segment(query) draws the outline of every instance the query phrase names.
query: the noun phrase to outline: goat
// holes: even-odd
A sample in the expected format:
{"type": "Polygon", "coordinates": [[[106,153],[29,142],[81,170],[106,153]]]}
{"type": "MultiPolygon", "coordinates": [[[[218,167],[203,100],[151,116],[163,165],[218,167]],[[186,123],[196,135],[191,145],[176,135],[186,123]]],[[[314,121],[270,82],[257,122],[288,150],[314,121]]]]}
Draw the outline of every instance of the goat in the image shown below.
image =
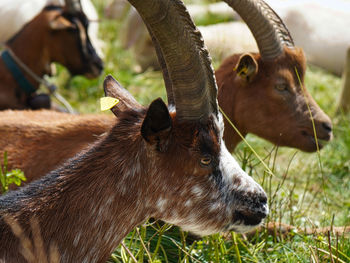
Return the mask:
{"type": "MultiPolygon", "coordinates": [[[[121,112],[116,105],[111,110],[118,117],[115,125],[102,140],[87,151],[77,156],[55,171],[17,191],[13,191],[0,198],[0,260],[7,262],[24,262],[24,258],[20,253],[19,242],[8,225],[4,222],[4,218],[12,218],[22,227],[24,235],[31,237],[29,222],[31,218],[37,219],[42,235],[44,247],[47,253],[51,243],[56,243],[62,262],[105,262],[113,250],[127,233],[135,226],[152,216],[202,235],[231,230],[242,232],[257,226],[268,213],[267,198],[265,193],[259,185],[241,169],[227,150],[223,141],[223,121],[217,105],[217,88],[210,58],[199,33],[189,16],[185,6],[179,0],[150,0],[142,1],[130,0],[144,19],[156,43],[161,48],[160,63],[167,66],[163,73],[168,94],[177,103],[169,105],[169,109],[161,99],[155,99],[147,109],[136,103],[121,112]]],[[[114,87],[119,84],[108,76],[103,84],[107,96],[114,97],[114,87]]]]}
{"type": "MultiPolygon", "coordinates": [[[[256,40],[260,53],[249,53],[231,56],[224,61],[216,72],[216,76],[219,89],[218,99],[222,109],[234,122],[236,127],[244,137],[248,131],[266,139],[277,145],[295,147],[307,152],[312,152],[323,147],[323,143],[332,139],[332,124],[330,118],[323,112],[304,87],[304,77],[306,70],[306,60],[302,49],[295,47],[288,30],[276,13],[263,1],[248,1],[244,3],[237,1],[227,0],[228,5],[238,12],[252,32],[256,40]]],[[[224,137],[229,149],[233,149],[241,139],[225,119],[226,128],[224,137]]]]}
{"type": "MultiPolygon", "coordinates": [[[[64,0],[32,0],[28,1],[16,0],[2,0],[0,4],[0,43],[5,43],[9,39],[15,35],[25,24],[32,20],[35,16],[39,14],[44,7],[48,5],[53,5],[64,6],[64,0]]],[[[88,28],[88,33],[91,41],[96,50],[96,51],[99,56],[103,56],[102,49],[103,45],[102,41],[98,37],[98,23],[95,22],[99,19],[96,10],[94,6],[91,2],[91,0],[81,0],[81,3],[83,11],[91,22],[88,28]]]]}
{"type": "Polygon", "coordinates": [[[55,6],[48,6],[29,23],[24,26],[23,29],[6,43],[7,49],[2,53],[0,61],[0,109],[50,108],[50,102],[48,97],[38,96],[35,93],[39,86],[41,77],[46,74],[51,75],[51,62],[57,62],[67,67],[72,75],[83,74],[90,79],[99,76],[103,67],[103,63],[96,53],[90,41],[87,33],[88,21],[84,13],[70,1],[66,0],[67,2],[65,7],[55,6]],[[27,45],[23,49],[23,43],[27,45]]]}
{"type": "MultiPolygon", "coordinates": [[[[241,1],[232,1],[226,0],[238,13],[253,33],[259,47],[260,54],[252,53],[232,55],[223,62],[216,72],[216,77],[219,88],[218,98],[220,106],[244,136],[249,133],[253,133],[278,145],[284,146],[295,147],[307,152],[312,152],[323,147],[324,142],[329,141],[332,137],[332,126],[330,118],[323,112],[304,87],[304,77],[306,69],[306,61],[303,51],[295,46],[288,30],[276,13],[263,1],[258,1],[262,7],[249,3],[242,3],[243,7],[250,6],[257,15],[262,23],[256,23],[250,19],[248,15],[243,13],[238,6],[241,1]],[[309,104],[316,129],[317,140],[313,132],[313,127],[308,109],[309,104]],[[264,49],[272,49],[273,54],[265,54],[264,49]],[[269,28],[262,33],[256,33],[264,27],[269,28]],[[298,70],[300,81],[297,75],[296,70],[298,70]]],[[[141,63],[148,64],[156,59],[149,56],[153,51],[152,57],[156,57],[150,36],[145,37],[139,37],[144,40],[136,45],[141,63]],[[141,52],[148,55],[148,57],[141,56],[141,52]]],[[[228,148],[231,152],[242,139],[225,120],[226,129],[224,136],[228,148]]],[[[203,30],[204,41],[210,46],[211,41],[206,41],[206,35],[212,34],[215,30],[215,38],[220,39],[214,25],[208,34],[203,30]]],[[[133,14],[131,21],[134,21],[133,31],[137,32],[137,25],[141,24],[140,18],[133,14]]]]}

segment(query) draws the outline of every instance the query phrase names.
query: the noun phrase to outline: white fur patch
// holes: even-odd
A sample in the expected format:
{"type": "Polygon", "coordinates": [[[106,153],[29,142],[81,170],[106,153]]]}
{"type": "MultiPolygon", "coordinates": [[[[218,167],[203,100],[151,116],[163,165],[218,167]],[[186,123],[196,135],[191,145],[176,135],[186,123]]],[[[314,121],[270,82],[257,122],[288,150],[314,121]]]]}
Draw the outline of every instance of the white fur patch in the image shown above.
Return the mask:
{"type": "Polygon", "coordinates": [[[157,208],[158,208],[159,212],[162,212],[160,213],[164,212],[167,204],[167,200],[162,198],[158,199],[158,200],[156,204],[157,208]]]}
{"type": "Polygon", "coordinates": [[[184,203],[185,207],[190,207],[192,204],[192,200],[188,199],[185,203],[185,205],[184,203]]]}
{"type": "Polygon", "coordinates": [[[192,186],[191,193],[197,197],[201,197],[202,196],[204,191],[203,190],[203,189],[198,186],[194,186],[193,188],[192,186]]]}

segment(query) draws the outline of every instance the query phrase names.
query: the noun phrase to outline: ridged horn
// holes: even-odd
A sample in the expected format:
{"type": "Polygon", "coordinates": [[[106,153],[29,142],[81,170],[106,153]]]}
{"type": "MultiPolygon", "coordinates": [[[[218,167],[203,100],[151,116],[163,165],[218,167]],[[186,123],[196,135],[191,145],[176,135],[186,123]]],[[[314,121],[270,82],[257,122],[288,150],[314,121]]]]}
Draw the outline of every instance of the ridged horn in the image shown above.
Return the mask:
{"type": "Polygon", "coordinates": [[[166,92],[167,94],[168,106],[173,107],[175,107],[175,103],[174,96],[172,88],[172,83],[169,74],[164,57],[163,56],[160,46],[157,40],[153,35],[150,29],[148,29],[157,55],[158,61],[162,71],[164,83],[165,83],[166,92]]]}
{"type": "Polygon", "coordinates": [[[278,57],[283,51],[283,47],[286,46],[292,48],[294,47],[294,42],[287,28],[280,17],[276,13],[269,5],[262,0],[223,0],[237,12],[248,26],[256,40],[260,53],[263,59],[268,60],[278,57]]]}
{"type": "Polygon", "coordinates": [[[82,10],[82,8],[80,0],[65,0],[65,7],[67,11],[68,12],[73,14],[79,12],[83,11],[82,10]]]}
{"type": "Polygon", "coordinates": [[[194,24],[184,4],[179,0],[128,0],[138,11],[151,33],[158,43],[168,71],[169,77],[172,87],[173,95],[177,113],[176,117],[182,120],[191,120],[193,121],[205,119],[212,113],[218,114],[217,93],[217,87],[215,79],[214,72],[208,52],[204,46],[202,36],[194,24]]]}

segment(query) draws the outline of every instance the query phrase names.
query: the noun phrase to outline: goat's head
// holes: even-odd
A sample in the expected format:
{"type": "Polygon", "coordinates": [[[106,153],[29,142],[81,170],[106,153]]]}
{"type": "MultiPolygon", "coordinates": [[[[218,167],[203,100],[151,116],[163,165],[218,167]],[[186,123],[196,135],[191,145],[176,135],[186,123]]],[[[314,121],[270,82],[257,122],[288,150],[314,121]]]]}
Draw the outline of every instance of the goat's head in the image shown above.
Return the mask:
{"type": "MultiPolygon", "coordinates": [[[[308,152],[316,151],[317,149],[310,112],[314,123],[319,146],[323,146],[321,141],[329,141],[332,137],[332,126],[330,118],[324,113],[304,87],[304,77],[306,69],[306,61],[303,51],[299,48],[295,47],[292,39],[287,29],[281,20],[267,4],[261,0],[257,1],[236,1],[226,0],[226,2],[238,12],[251,30],[258,44],[260,54],[250,54],[236,55],[226,60],[218,70],[217,75],[221,89],[230,89],[230,86],[234,86],[236,90],[234,96],[237,103],[229,106],[229,98],[219,98],[221,105],[230,112],[238,127],[244,133],[253,133],[265,138],[278,145],[295,147],[308,152]],[[227,108],[234,106],[234,110],[227,108]]],[[[228,94],[229,91],[221,91],[220,94],[228,94]]]]}
{"type": "Polygon", "coordinates": [[[103,63],[97,54],[89,39],[88,31],[89,21],[81,8],[80,1],[73,1],[66,0],[66,7],[48,6],[44,9],[45,15],[42,17],[47,25],[50,54],[52,61],[60,63],[65,66],[69,70],[71,74],[76,75],[80,74],[90,78],[94,78],[99,76],[103,68],[103,63]]]}
{"type": "MultiPolygon", "coordinates": [[[[169,108],[160,99],[153,101],[147,110],[133,102],[132,110],[143,117],[139,127],[147,156],[152,156],[147,173],[149,177],[148,202],[153,216],[178,225],[187,230],[200,234],[209,234],[220,231],[234,230],[240,232],[246,231],[259,224],[268,213],[267,198],[262,188],[249,176],[242,170],[228,151],[222,139],[223,133],[223,121],[217,105],[217,88],[211,62],[200,35],[193,24],[182,2],[177,0],[152,1],[151,5],[142,1],[131,1],[147,25],[153,39],[163,72],[168,98],[169,108]],[[186,35],[181,33],[185,27],[186,35]],[[167,9],[167,15],[159,15],[164,13],[167,9]]],[[[104,84],[107,95],[112,96],[112,91],[119,85],[109,77],[104,84]]],[[[119,111],[112,109],[115,114],[119,111]]],[[[123,119],[123,115],[118,118],[123,119]]]]}
{"type": "MultiPolygon", "coordinates": [[[[246,232],[257,226],[268,213],[266,194],[256,182],[240,168],[238,164],[227,150],[222,138],[223,132],[223,122],[220,114],[212,113],[204,120],[189,120],[170,110],[161,99],[154,100],[148,108],[144,108],[130,96],[130,99],[121,94],[122,89],[112,77],[107,77],[105,81],[105,90],[107,95],[121,99],[120,103],[111,109],[118,118],[117,126],[111,131],[111,136],[121,144],[125,142],[128,146],[123,153],[124,156],[131,156],[135,158],[130,168],[133,174],[143,172],[146,176],[142,176],[142,182],[138,180],[137,185],[147,185],[147,189],[138,189],[139,193],[134,194],[142,194],[146,206],[150,216],[178,225],[184,229],[200,235],[206,235],[222,231],[229,231],[246,232]],[[142,155],[134,156],[135,148],[135,134],[125,131],[131,136],[118,137],[122,129],[129,130],[139,129],[143,147],[142,155]],[[133,127],[123,126],[125,121],[129,123],[134,123],[133,127]]],[[[129,186],[129,190],[135,182],[125,183],[129,186]]],[[[130,180],[135,180],[133,175],[130,180]]]]}

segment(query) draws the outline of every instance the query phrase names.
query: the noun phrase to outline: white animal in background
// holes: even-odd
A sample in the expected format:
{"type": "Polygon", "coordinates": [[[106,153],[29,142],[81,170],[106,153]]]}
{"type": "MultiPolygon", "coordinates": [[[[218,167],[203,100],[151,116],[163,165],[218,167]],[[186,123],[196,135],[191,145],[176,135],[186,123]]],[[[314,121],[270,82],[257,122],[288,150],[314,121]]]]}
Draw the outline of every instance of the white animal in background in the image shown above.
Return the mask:
{"type": "Polygon", "coordinates": [[[347,50],[350,45],[350,1],[340,0],[287,0],[283,1],[277,0],[265,0],[281,17],[290,31],[294,39],[296,45],[302,47],[306,54],[308,61],[314,64],[338,75],[342,74],[345,64],[347,50]]]}
{"type": "MultiPolygon", "coordinates": [[[[345,65],[346,49],[350,46],[350,1],[340,0],[326,1],[328,0],[267,0],[266,2],[271,6],[282,19],[288,28],[294,40],[295,44],[303,49],[309,62],[336,74],[341,75],[345,65]]],[[[234,22],[230,22],[198,27],[202,34],[207,47],[212,57],[216,60],[220,61],[230,55],[235,53],[254,52],[258,51],[255,41],[250,31],[246,25],[239,21],[234,22]]],[[[128,25],[122,34],[122,42],[125,47],[131,47],[135,58],[141,66],[141,70],[145,70],[150,66],[156,68],[157,62],[150,39],[142,21],[135,23],[135,12],[131,10],[128,19],[128,25]]],[[[209,9],[193,7],[188,9],[191,15],[195,20],[202,14],[203,16],[209,9]]],[[[219,3],[226,5],[219,8],[210,8],[211,15],[223,15],[222,8],[226,8],[228,13],[233,11],[224,3],[219,3]]]]}
{"type": "MultiPolygon", "coordinates": [[[[259,52],[254,38],[245,23],[239,21],[237,22],[230,22],[198,27],[202,35],[211,56],[216,60],[221,61],[234,53],[242,53],[247,51],[254,52],[259,52]]],[[[141,18],[135,9],[131,8],[124,22],[123,28],[120,32],[120,40],[123,48],[127,49],[130,48],[134,58],[138,65],[135,69],[137,71],[144,71],[148,68],[159,69],[158,60],[153,45],[152,41],[146,28],[141,18]]],[[[190,5],[188,10],[192,18],[199,18],[201,11],[206,13],[208,9],[200,8],[190,5]]],[[[226,9],[229,11],[236,16],[238,16],[230,9],[226,9]]],[[[214,8],[212,12],[216,10],[214,8]]]]}
{"type": "MultiPolygon", "coordinates": [[[[47,5],[53,4],[58,5],[64,5],[64,0],[0,0],[0,43],[4,43],[18,32],[25,24],[31,20],[47,5]]],[[[88,18],[91,22],[89,26],[89,32],[90,39],[98,54],[102,57],[102,51],[103,43],[98,37],[98,15],[96,10],[94,6],[90,0],[81,0],[82,7],[84,12],[88,18]]]]}

